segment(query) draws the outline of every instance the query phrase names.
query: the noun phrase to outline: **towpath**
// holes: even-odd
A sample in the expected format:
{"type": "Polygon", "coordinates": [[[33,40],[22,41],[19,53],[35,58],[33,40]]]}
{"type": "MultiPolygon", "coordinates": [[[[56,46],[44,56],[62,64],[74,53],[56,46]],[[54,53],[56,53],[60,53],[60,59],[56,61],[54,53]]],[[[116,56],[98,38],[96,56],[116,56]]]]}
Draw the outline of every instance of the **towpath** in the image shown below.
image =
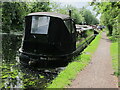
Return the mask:
{"type": "Polygon", "coordinates": [[[67,88],[118,88],[118,84],[117,83],[118,81],[117,76],[116,78],[113,74],[114,72],[112,68],[112,61],[111,61],[112,59],[110,55],[110,44],[111,44],[107,37],[106,36],[105,32],[102,33],[102,39],[101,37],[100,43],[96,51],[93,55],[90,63],[86,68],[77,75],[76,79],[72,81],[72,84],[67,88]]]}

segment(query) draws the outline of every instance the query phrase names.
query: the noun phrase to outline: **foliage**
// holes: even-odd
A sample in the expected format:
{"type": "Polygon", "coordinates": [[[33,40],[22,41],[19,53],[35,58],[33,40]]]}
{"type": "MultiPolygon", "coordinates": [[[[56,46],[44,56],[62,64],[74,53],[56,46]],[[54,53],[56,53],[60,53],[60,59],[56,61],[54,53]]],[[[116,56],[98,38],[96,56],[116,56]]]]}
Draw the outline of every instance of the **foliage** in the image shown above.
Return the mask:
{"type": "Polygon", "coordinates": [[[91,13],[91,11],[84,8],[83,8],[81,12],[83,13],[83,18],[84,16],[85,22],[86,24],[91,25],[99,24],[99,22],[97,18],[91,13]]]}
{"type": "Polygon", "coordinates": [[[67,10],[72,10],[72,18],[74,19],[75,23],[79,24],[83,24],[84,20],[84,18],[80,12],[79,9],[76,8],[70,5],[68,5],[67,8],[67,10]]]}
{"type": "Polygon", "coordinates": [[[14,30],[15,31],[24,29],[23,28],[23,19],[26,14],[27,8],[26,7],[26,3],[20,2],[3,2],[2,9],[2,26],[3,32],[11,33],[10,32],[10,30],[14,30]]]}
{"type": "Polygon", "coordinates": [[[32,6],[32,8],[30,12],[45,12],[50,11],[51,8],[49,7],[50,3],[48,2],[34,2],[32,6]]]}
{"type": "Polygon", "coordinates": [[[2,34],[2,54],[1,54],[2,56],[0,64],[1,75],[0,80],[1,80],[0,87],[2,90],[6,90],[6,88],[21,88],[30,90],[28,89],[30,88],[34,89],[39,88],[45,88],[45,87],[49,81],[55,77],[57,75],[55,74],[50,74],[41,72],[44,70],[40,68],[36,68],[28,65],[29,66],[22,64],[19,63],[19,58],[18,49],[19,49],[21,44],[21,40],[22,36],[10,34],[2,34]]]}
{"type": "Polygon", "coordinates": [[[120,2],[118,1],[116,2],[92,2],[91,5],[94,5],[94,9],[98,12],[96,13],[101,13],[102,14],[101,17],[101,24],[105,25],[107,28],[109,32],[108,35],[111,35],[109,36],[113,35],[114,37],[112,38],[117,38],[119,34],[120,19],[120,8],[119,10],[120,2]]]}
{"type": "Polygon", "coordinates": [[[2,31],[6,33],[10,33],[11,31],[15,32],[13,31],[23,31],[24,27],[24,18],[28,13],[42,11],[48,11],[50,10],[49,3],[50,2],[3,2],[2,5],[2,31]]]}
{"type": "Polygon", "coordinates": [[[94,24],[98,24],[99,22],[95,16],[91,13],[91,11],[84,8],[80,9],[70,5],[64,6],[63,6],[59,3],[53,3],[52,5],[51,3],[52,9],[53,7],[52,11],[64,14],[69,14],[69,10],[73,11],[72,12],[72,15],[71,15],[74,20],[76,24],[89,24],[93,25],[94,24]]]}
{"type": "Polygon", "coordinates": [[[65,14],[69,14],[68,10],[72,10],[72,18],[74,19],[75,23],[80,24],[98,24],[98,20],[96,18],[90,11],[91,10],[84,9],[86,8],[80,9],[79,9],[70,5],[65,6],[61,6],[61,4],[53,2],[48,2],[50,1],[44,2],[37,2],[37,0],[34,0],[34,2],[16,2],[18,1],[6,2],[0,3],[1,6],[2,4],[2,9],[1,8],[0,11],[2,10],[2,27],[2,31],[6,33],[17,32],[23,31],[24,27],[24,18],[28,13],[37,12],[45,12],[49,11],[65,14]]]}
{"type": "Polygon", "coordinates": [[[56,78],[52,81],[52,85],[51,83],[47,88],[66,88],[64,87],[71,84],[71,80],[72,80],[76,77],[77,73],[84,69],[86,65],[90,62],[90,58],[91,58],[93,51],[94,53],[97,47],[98,47],[101,36],[99,35],[94,39],[96,40],[92,41],[92,43],[85,49],[81,55],[75,58],[75,61],[71,62],[66,68],[66,69],[61,72],[60,73],[57,78],[56,78]]]}
{"type": "Polygon", "coordinates": [[[28,69],[26,68],[25,68],[22,70],[20,69],[23,67],[18,67],[14,64],[18,64],[14,62],[13,64],[8,64],[10,63],[6,64],[8,63],[3,63],[1,67],[0,65],[0,69],[2,70],[2,74],[1,72],[2,76],[0,77],[1,81],[1,85],[0,88],[4,90],[6,88],[16,88],[17,85],[17,88],[21,88],[25,89],[34,88],[32,87],[37,88],[42,88],[46,86],[46,77],[44,75],[40,74],[37,73],[37,75],[34,71],[34,74],[32,71],[31,73],[29,69],[27,73],[27,71],[25,72],[24,69],[26,70],[28,69]]]}

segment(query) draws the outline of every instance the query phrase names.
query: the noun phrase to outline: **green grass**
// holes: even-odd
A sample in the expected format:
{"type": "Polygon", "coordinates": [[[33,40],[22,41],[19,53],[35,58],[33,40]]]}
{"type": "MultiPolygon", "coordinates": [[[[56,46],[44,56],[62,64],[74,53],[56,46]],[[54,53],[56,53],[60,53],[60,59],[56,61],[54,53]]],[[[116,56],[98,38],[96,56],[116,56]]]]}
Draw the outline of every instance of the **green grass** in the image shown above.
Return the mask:
{"type": "MultiPolygon", "coordinates": [[[[119,47],[118,49],[119,45],[118,47],[118,41],[120,40],[116,39],[113,39],[113,37],[109,37],[109,38],[112,42],[111,47],[110,45],[110,50],[112,58],[112,66],[114,70],[114,75],[118,77],[119,79],[120,75],[120,68],[118,64],[119,61],[118,60],[119,54],[118,56],[119,52],[118,53],[119,47]],[[112,38],[112,39],[111,40],[111,38],[112,38]]],[[[120,81],[118,79],[118,85],[120,88],[120,81]]]]}
{"type": "Polygon", "coordinates": [[[92,54],[96,51],[97,47],[98,47],[101,36],[102,35],[98,35],[91,43],[83,52],[82,54],[75,58],[75,60],[73,62],[69,63],[65,70],[61,71],[57,78],[54,79],[51,84],[49,84],[47,88],[64,88],[69,85],[70,85],[72,80],[75,79],[76,75],[82,70],[86,67],[85,66],[89,64],[92,54]]]}
{"type": "Polygon", "coordinates": [[[112,65],[114,70],[115,70],[114,74],[117,76],[120,75],[120,73],[118,73],[118,42],[113,42],[115,43],[112,43],[110,48],[112,59],[112,65]]]}
{"type": "MultiPolygon", "coordinates": [[[[91,38],[93,37],[91,36],[87,37],[86,39],[84,38],[83,37],[84,41],[83,39],[80,43],[77,43],[76,47],[78,47],[84,43],[91,38]]],[[[87,44],[87,43],[86,42],[86,44],[87,44]]]]}

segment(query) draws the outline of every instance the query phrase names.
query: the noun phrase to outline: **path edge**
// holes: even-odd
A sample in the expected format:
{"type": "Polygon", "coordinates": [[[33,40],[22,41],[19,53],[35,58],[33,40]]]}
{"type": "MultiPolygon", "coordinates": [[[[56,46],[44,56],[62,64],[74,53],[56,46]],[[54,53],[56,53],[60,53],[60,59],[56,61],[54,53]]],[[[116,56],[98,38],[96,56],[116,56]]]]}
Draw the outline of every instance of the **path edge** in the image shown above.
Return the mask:
{"type": "Polygon", "coordinates": [[[60,72],[60,74],[52,81],[53,82],[49,84],[47,88],[64,88],[68,86],[72,83],[72,80],[74,80],[78,73],[84,69],[90,62],[92,55],[97,49],[101,38],[101,32],[100,34],[96,36],[96,37],[90,44],[82,53],[82,54],[75,58],[75,61],[74,61],[69,64],[68,65],[64,70],[60,72]]]}

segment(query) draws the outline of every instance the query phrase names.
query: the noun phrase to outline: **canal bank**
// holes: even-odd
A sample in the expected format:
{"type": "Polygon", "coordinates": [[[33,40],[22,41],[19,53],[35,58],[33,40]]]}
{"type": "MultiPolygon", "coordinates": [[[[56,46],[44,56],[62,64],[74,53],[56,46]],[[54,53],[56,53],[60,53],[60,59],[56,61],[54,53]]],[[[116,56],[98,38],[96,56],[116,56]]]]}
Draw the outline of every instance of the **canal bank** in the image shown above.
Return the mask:
{"type": "MultiPolygon", "coordinates": [[[[25,66],[19,63],[18,49],[20,48],[21,42],[21,35],[5,34],[3,34],[2,37],[2,66],[1,64],[0,68],[2,71],[1,83],[0,88],[4,89],[7,88],[20,88],[27,89],[31,88],[35,89],[42,88],[46,88],[46,86],[48,86],[50,82],[56,78],[58,74],[66,72],[66,71],[63,70],[68,68],[70,72],[69,75],[64,74],[66,75],[63,76],[70,78],[74,76],[77,70],[78,73],[80,68],[81,71],[82,69],[82,68],[86,66],[88,63],[90,59],[90,53],[86,51],[92,51],[90,50],[85,51],[82,55],[76,58],[75,57],[74,63],[71,64],[67,67],[53,68],[51,69],[47,68],[43,69],[39,68],[35,68],[30,66],[25,66]],[[82,59],[84,56],[85,60],[82,59]],[[74,67],[75,65],[77,67],[74,67]],[[73,70],[74,68],[75,70],[75,71],[73,70]],[[81,64],[80,66],[78,65],[81,64]],[[71,67],[72,65],[73,67],[71,67]]],[[[60,79],[63,81],[64,77],[63,79],[60,79]]],[[[91,45],[90,43],[89,48],[91,45]]],[[[96,39],[98,37],[97,35],[96,39]]],[[[67,80],[66,83],[68,83],[67,80]]]]}
{"type": "Polygon", "coordinates": [[[57,77],[57,78],[54,79],[51,83],[52,84],[49,84],[47,88],[64,88],[68,85],[70,85],[72,80],[75,79],[76,75],[85,68],[85,65],[86,67],[89,63],[93,53],[94,53],[97,48],[99,44],[99,42],[101,38],[101,34],[99,34],[90,44],[82,53],[82,54],[77,57],[73,60],[74,61],[69,64],[67,64],[69,65],[65,68],[66,69],[61,72],[60,73],[57,77]]]}
{"type": "Polygon", "coordinates": [[[102,37],[101,39],[98,47],[94,54],[93,54],[89,65],[87,65],[87,66],[83,71],[76,75],[78,76],[74,79],[76,80],[73,80],[71,85],[67,88],[116,88],[117,90],[118,86],[118,80],[116,76],[114,76],[114,71],[112,67],[112,58],[110,54],[110,48],[111,42],[106,35],[106,34],[104,31],[101,35],[102,37]]]}

